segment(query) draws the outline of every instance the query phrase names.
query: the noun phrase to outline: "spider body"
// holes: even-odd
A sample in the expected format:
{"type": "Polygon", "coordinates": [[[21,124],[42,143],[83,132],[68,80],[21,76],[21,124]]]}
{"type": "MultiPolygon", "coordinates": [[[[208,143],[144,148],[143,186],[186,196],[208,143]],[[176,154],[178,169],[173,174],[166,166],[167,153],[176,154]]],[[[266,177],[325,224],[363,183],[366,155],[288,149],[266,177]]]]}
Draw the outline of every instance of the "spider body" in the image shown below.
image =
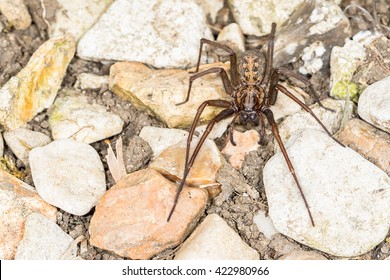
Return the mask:
{"type": "MultiPolygon", "coordinates": [[[[201,39],[200,49],[196,71],[189,79],[189,87],[186,99],[177,105],[183,104],[189,100],[192,83],[197,79],[205,75],[213,73],[219,73],[223,83],[226,93],[232,97],[233,101],[219,100],[207,100],[200,105],[189,132],[187,144],[184,173],[172,207],[167,220],[169,221],[173,213],[188,175],[198,153],[205,140],[215,124],[220,121],[229,117],[233,116],[233,119],[228,129],[229,138],[233,145],[236,145],[233,138],[233,133],[234,125],[238,119],[242,125],[249,124],[260,127],[260,137],[264,140],[265,132],[265,126],[264,119],[266,119],[271,126],[272,132],[279,146],[300,193],[308,213],[312,226],[314,226],[314,221],[309,206],[299,182],[298,178],[279,134],[278,128],[273,116],[270,106],[275,104],[279,90],[301,106],[304,110],[311,114],[322,127],[328,135],[341,145],[331,134],[311,110],[311,109],[292,94],[283,86],[279,82],[279,76],[284,75],[294,77],[309,86],[310,82],[304,77],[284,68],[273,68],[273,50],[276,25],[274,22],[269,36],[267,53],[264,54],[258,50],[252,50],[238,54],[226,45],[205,39],[201,39]],[[226,51],[230,58],[230,80],[224,68],[219,67],[215,67],[199,72],[199,68],[203,44],[207,44],[226,51]],[[189,155],[190,147],[195,128],[199,120],[202,113],[206,106],[212,106],[224,108],[215,118],[210,121],[196,146],[192,155],[189,155]]],[[[316,98],[320,106],[322,106],[317,97],[316,98]]]]}

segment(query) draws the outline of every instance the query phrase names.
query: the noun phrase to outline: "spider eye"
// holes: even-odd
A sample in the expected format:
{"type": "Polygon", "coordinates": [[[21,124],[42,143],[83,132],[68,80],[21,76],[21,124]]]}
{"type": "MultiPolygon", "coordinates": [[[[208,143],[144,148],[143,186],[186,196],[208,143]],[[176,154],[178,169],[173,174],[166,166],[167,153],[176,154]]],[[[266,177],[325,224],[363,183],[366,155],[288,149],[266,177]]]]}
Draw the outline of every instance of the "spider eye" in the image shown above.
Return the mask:
{"type": "Polygon", "coordinates": [[[250,119],[252,120],[250,121],[255,121],[257,119],[257,115],[255,114],[251,114],[250,119]]]}

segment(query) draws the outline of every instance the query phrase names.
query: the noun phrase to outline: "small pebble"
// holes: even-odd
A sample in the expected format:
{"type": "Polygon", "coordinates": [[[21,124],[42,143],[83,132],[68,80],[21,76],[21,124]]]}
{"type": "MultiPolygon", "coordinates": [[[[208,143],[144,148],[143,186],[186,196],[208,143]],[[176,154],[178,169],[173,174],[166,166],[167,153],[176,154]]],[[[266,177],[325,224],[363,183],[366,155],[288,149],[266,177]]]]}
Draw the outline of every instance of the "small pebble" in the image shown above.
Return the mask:
{"type": "Polygon", "coordinates": [[[89,89],[96,90],[100,89],[104,87],[108,87],[109,80],[109,76],[102,76],[91,73],[82,73],[77,76],[77,80],[74,87],[77,89],[85,90],[89,89]]]}
{"type": "Polygon", "coordinates": [[[0,0],[0,12],[13,27],[18,30],[24,30],[28,28],[31,24],[32,19],[26,6],[23,0],[0,0]]]}

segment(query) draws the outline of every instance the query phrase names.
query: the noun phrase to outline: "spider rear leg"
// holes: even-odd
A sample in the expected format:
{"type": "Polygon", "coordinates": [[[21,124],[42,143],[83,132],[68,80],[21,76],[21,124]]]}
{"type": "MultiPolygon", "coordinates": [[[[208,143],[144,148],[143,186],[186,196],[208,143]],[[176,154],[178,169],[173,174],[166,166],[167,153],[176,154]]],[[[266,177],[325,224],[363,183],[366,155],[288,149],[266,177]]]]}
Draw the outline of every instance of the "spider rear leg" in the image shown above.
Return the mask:
{"type": "Polygon", "coordinates": [[[203,71],[195,74],[189,78],[189,87],[187,92],[186,99],[182,102],[175,104],[178,106],[188,102],[190,95],[191,90],[193,81],[203,76],[214,73],[220,73],[220,76],[222,80],[226,93],[231,96],[233,95],[233,89],[230,81],[226,72],[224,68],[218,67],[213,67],[203,71]]]}
{"type": "Polygon", "coordinates": [[[344,145],[336,139],[333,136],[328,130],[325,126],[318,118],[308,106],[302,102],[285,88],[285,87],[279,84],[277,84],[276,87],[277,89],[286,95],[294,101],[299,105],[315,119],[321,126],[330,137],[340,145],[343,147],[345,147],[345,145],[344,145]]]}
{"type": "Polygon", "coordinates": [[[308,204],[300,184],[297,177],[293,166],[285,148],[280,136],[277,125],[274,119],[272,111],[270,109],[266,109],[262,111],[265,115],[266,115],[267,119],[271,126],[272,130],[272,132],[280,148],[288,167],[290,172],[292,175],[302,197],[313,227],[315,226],[313,218],[308,204]]]}
{"type": "Polygon", "coordinates": [[[183,177],[176,194],[173,205],[167,218],[167,222],[169,222],[175,209],[181,192],[185,184],[186,179],[188,175],[198,153],[205,140],[213,127],[216,123],[230,116],[235,112],[231,107],[231,103],[227,101],[223,100],[209,100],[202,103],[198,110],[188,135],[187,142],[185,160],[185,165],[184,170],[183,177]],[[211,120],[207,126],[205,131],[199,141],[190,159],[189,160],[190,147],[195,128],[199,120],[202,113],[206,106],[213,106],[218,107],[229,108],[220,112],[215,118],[211,120]]]}

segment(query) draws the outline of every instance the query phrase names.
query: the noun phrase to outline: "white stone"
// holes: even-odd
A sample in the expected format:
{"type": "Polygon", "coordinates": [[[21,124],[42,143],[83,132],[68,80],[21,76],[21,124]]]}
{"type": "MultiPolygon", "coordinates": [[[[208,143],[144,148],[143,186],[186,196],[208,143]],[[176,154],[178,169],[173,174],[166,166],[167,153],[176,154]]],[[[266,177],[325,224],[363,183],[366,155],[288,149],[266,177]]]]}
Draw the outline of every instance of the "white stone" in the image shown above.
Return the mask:
{"type": "Polygon", "coordinates": [[[43,147],[34,148],[30,153],[29,157],[33,181],[39,195],[47,202],[62,209],[67,212],[76,215],[85,215],[93,208],[104,193],[106,189],[105,175],[103,165],[97,152],[90,146],[84,143],[68,139],[56,140],[49,144],[43,147]]]}
{"type": "Polygon", "coordinates": [[[82,73],[77,76],[77,80],[75,84],[75,88],[83,90],[90,89],[96,90],[106,86],[108,87],[109,80],[109,76],[108,75],[102,76],[91,73],[82,73]]]}
{"type": "Polygon", "coordinates": [[[299,68],[299,72],[304,75],[309,74],[313,74],[317,72],[322,68],[323,64],[322,58],[326,51],[325,47],[321,41],[316,41],[307,47],[303,49],[303,53],[302,57],[301,57],[304,63],[304,65],[299,68]]]}
{"type": "Polygon", "coordinates": [[[272,22],[276,22],[278,26],[285,22],[296,8],[305,1],[301,0],[280,1],[274,0],[250,0],[246,1],[238,0],[229,0],[228,2],[235,20],[240,26],[244,34],[260,36],[267,34],[271,31],[271,26],[272,22]]]}
{"type": "Polygon", "coordinates": [[[281,233],[294,239],[299,242],[311,247],[333,255],[348,257],[356,256],[367,252],[383,241],[387,234],[390,224],[390,179],[384,172],[349,148],[344,148],[336,143],[323,132],[316,130],[306,130],[291,138],[286,145],[288,153],[310,208],[315,224],[315,228],[311,225],[307,210],[291,174],[281,153],[278,153],[268,161],[264,169],[263,178],[269,206],[269,214],[277,230],[281,233]]]}
{"type": "Polygon", "coordinates": [[[115,135],[121,132],[123,128],[124,122],[117,114],[107,111],[104,106],[97,104],[89,104],[87,96],[83,95],[77,95],[78,93],[71,90],[66,90],[62,96],[57,98],[54,104],[54,109],[49,118],[49,123],[52,131],[52,135],[55,140],[68,138],[77,140],[89,144],[115,135]]]}
{"type": "Polygon", "coordinates": [[[224,0],[195,0],[197,4],[201,6],[203,9],[207,17],[207,15],[209,15],[212,22],[215,22],[219,10],[223,8],[224,4],[224,0]]]}
{"type": "Polygon", "coordinates": [[[223,28],[221,32],[218,34],[217,41],[221,42],[226,41],[230,42],[231,43],[238,49],[243,52],[245,52],[246,48],[245,47],[245,39],[243,34],[238,24],[236,23],[231,23],[223,28]]]}
{"type": "Polygon", "coordinates": [[[0,132],[0,157],[2,157],[4,152],[4,143],[2,134],[0,132]]]}
{"type": "MultiPolygon", "coordinates": [[[[233,117],[231,117],[226,119],[225,119],[215,124],[213,128],[207,137],[207,138],[215,140],[213,139],[215,139],[222,136],[223,134],[227,129],[227,128],[232,121],[233,117]]],[[[206,123],[205,125],[197,126],[195,129],[195,133],[198,133],[199,137],[200,136],[205,132],[207,125],[206,123]]]]}
{"type": "Polygon", "coordinates": [[[212,39],[211,32],[206,23],[204,11],[195,2],[187,0],[170,0],[164,1],[150,0],[142,1],[116,0],[107,10],[98,21],[80,40],[78,46],[78,55],[84,59],[102,61],[110,60],[121,61],[139,61],[159,67],[178,67],[183,68],[196,64],[199,51],[199,42],[202,37],[212,39]]]}
{"type": "Polygon", "coordinates": [[[11,131],[4,132],[4,139],[7,145],[12,151],[16,156],[19,159],[26,165],[28,165],[28,157],[30,150],[36,147],[43,146],[49,144],[51,141],[50,137],[44,134],[45,133],[38,132],[23,128],[20,128],[15,130],[11,131]]]}
{"type": "Polygon", "coordinates": [[[153,151],[153,157],[157,157],[160,153],[170,146],[174,145],[188,138],[188,132],[180,129],[164,128],[149,126],[144,126],[140,132],[139,136],[149,144],[153,151]]]}
{"type": "Polygon", "coordinates": [[[358,113],[361,118],[379,128],[385,131],[390,133],[390,93],[389,89],[390,85],[390,76],[367,87],[363,92],[359,98],[358,105],[358,113]]]}
{"type": "Polygon", "coordinates": [[[112,0],[90,0],[76,1],[60,0],[56,0],[56,2],[59,6],[55,11],[55,21],[50,23],[50,38],[67,34],[71,34],[76,41],[96,22],[99,17],[107,8],[112,2],[112,0]]]}
{"type": "MultiPolygon", "coordinates": [[[[307,129],[316,129],[324,131],[322,127],[318,123],[310,114],[305,111],[302,111],[287,117],[282,123],[278,125],[281,138],[284,143],[294,134],[307,129]]],[[[335,112],[322,108],[317,104],[310,107],[314,113],[320,120],[330,132],[332,134],[338,131],[340,127],[342,116],[342,111],[344,107],[344,101],[338,100],[334,100],[330,98],[320,101],[324,106],[337,111],[335,112]]],[[[277,150],[279,149],[277,144],[275,140],[275,146],[277,150]]]]}
{"type": "Polygon", "coordinates": [[[1,14],[5,17],[9,24],[17,29],[23,30],[28,28],[31,24],[31,17],[27,8],[24,2],[24,0],[0,0],[0,10],[1,14]]]}
{"type": "MultiPolygon", "coordinates": [[[[18,247],[15,258],[17,260],[59,260],[66,251],[73,241],[73,238],[67,234],[57,225],[53,221],[39,213],[33,212],[27,216],[23,238],[18,247]]],[[[77,251],[73,253],[75,257],[77,251]]]]}
{"type": "Polygon", "coordinates": [[[272,239],[273,235],[279,233],[274,226],[271,219],[270,218],[265,212],[260,210],[260,211],[257,212],[253,218],[253,220],[260,232],[263,233],[266,238],[270,240],[272,239]]]}
{"type": "Polygon", "coordinates": [[[175,255],[175,260],[259,260],[259,253],[247,245],[241,238],[221,217],[216,214],[209,214],[191,235],[182,245],[175,255]]]}

